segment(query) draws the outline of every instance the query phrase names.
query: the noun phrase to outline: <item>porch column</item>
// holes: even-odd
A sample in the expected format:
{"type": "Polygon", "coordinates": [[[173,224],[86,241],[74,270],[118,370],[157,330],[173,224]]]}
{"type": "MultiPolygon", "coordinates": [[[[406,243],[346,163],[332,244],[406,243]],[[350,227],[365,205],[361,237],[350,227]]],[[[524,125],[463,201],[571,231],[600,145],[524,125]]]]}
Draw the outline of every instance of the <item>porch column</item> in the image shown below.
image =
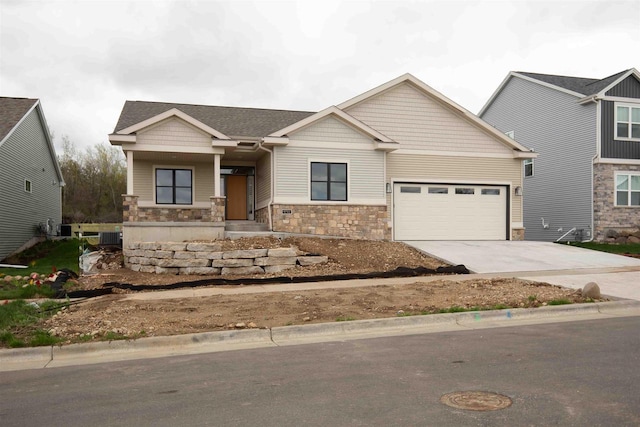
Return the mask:
{"type": "Polygon", "coordinates": [[[220,176],[220,155],[215,153],[214,158],[214,197],[220,197],[221,195],[220,176]]]}
{"type": "Polygon", "coordinates": [[[134,194],[133,183],[133,151],[127,151],[126,153],[127,165],[127,193],[128,195],[132,195],[134,194]]]}

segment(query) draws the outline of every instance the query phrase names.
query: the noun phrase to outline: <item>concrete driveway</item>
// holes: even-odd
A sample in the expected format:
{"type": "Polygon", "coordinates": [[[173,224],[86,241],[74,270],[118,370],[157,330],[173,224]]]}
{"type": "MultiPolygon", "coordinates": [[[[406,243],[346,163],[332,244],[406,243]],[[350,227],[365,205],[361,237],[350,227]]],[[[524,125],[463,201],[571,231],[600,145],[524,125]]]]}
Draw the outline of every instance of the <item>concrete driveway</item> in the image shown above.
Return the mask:
{"type": "Polygon", "coordinates": [[[404,241],[408,244],[432,256],[454,265],[463,264],[473,273],[503,273],[507,276],[550,283],[571,288],[581,288],[588,282],[597,282],[603,294],[616,297],[640,300],[640,259],[633,258],[548,242],[520,241],[404,241]]]}

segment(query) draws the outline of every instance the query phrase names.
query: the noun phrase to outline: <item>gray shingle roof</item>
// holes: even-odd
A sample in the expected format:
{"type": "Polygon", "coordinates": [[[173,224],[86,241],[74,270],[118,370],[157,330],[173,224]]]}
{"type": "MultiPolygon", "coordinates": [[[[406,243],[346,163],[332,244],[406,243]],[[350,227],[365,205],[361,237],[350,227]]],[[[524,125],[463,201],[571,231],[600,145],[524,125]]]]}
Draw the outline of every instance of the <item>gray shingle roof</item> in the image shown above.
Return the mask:
{"type": "Polygon", "coordinates": [[[526,72],[516,72],[520,74],[547,83],[579,93],[585,96],[596,94],[620,77],[629,70],[625,70],[611,76],[601,79],[575,77],[554,75],[532,73],[526,72]]]}
{"type": "Polygon", "coordinates": [[[175,108],[216,130],[230,137],[263,137],[299,121],[315,113],[311,112],[246,108],[213,106],[137,101],[126,101],[115,129],[114,133],[167,111],[175,108]]]}
{"type": "Polygon", "coordinates": [[[0,97],[0,141],[2,141],[6,136],[18,123],[33,106],[38,100],[36,99],[20,98],[0,97]]]}

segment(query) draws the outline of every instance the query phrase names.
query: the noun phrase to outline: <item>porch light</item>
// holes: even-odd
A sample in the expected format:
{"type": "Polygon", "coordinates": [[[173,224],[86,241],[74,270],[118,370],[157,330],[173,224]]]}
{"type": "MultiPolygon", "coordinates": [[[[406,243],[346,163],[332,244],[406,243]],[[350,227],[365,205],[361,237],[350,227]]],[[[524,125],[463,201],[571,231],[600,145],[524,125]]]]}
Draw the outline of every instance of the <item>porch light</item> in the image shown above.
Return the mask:
{"type": "Polygon", "coordinates": [[[390,194],[392,192],[391,187],[391,183],[386,183],[386,193],[390,194]]]}

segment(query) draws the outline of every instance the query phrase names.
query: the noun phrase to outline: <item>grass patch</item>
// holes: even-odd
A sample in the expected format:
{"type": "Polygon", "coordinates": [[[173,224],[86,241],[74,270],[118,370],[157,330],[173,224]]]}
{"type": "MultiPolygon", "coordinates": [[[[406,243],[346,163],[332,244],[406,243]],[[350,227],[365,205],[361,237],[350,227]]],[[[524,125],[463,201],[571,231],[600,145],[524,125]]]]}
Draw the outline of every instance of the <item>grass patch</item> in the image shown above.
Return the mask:
{"type": "Polygon", "coordinates": [[[548,302],[548,305],[553,306],[571,304],[571,303],[572,302],[566,299],[558,299],[556,300],[552,300],[548,302]]]}
{"type": "Polygon", "coordinates": [[[104,339],[110,341],[121,340],[125,340],[129,338],[125,335],[120,333],[112,332],[114,331],[109,331],[104,334],[104,339]]]}
{"type": "Polygon", "coordinates": [[[341,316],[337,318],[336,317],[336,322],[348,321],[352,321],[357,320],[353,317],[349,316],[341,316]]]}
{"type": "Polygon", "coordinates": [[[640,243],[618,244],[613,244],[593,242],[571,242],[569,245],[583,248],[605,252],[617,254],[640,254],[640,243]]]}
{"type": "Polygon", "coordinates": [[[49,283],[39,286],[33,285],[29,285],[25,287],[21,284],[15,282],[7,283],[0,283],[0,299],[11,300],[22,299],[45,298],[49,298],[53,297],[55,293],[49,283]]]}
{"type": "Polygon", "coordinates": [[[24,276],[34,272],[41,274],[48,274],[55,270],[66,268],[78,273],[79,266],[78,261],[81,241],[77,239],[69,239],[67,240],[48,240],[38,244],[20,253],[7,258],[5,263],[11,264],[28,265],[27,269],[4,268],[0,268],[0,275],[9,275],[13,276],[18,275],[24,276]]]}
{"type": "Polygon", "coordinates": [[[35,305],[26,303],[24,300],[16,300],[6,304],[0,305],[0,344],[5,347],[15,348],[18,347],[51,345],[60,342],[58,338],[51,336],[48,332],[38,328],[38,324],[45,318],[50,316],[59,308],[63,306],[59,303],[53,301],[45,302],[39,307],[35,305]]]}

